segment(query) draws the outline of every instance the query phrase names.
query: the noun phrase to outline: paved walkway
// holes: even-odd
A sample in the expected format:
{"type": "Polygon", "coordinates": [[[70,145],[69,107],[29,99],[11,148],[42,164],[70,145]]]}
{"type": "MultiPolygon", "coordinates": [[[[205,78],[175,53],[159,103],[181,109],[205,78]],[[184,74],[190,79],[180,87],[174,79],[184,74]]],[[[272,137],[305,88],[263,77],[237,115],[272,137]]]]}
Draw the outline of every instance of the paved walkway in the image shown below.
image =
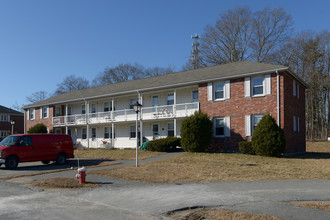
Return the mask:
{"type": "MultiPolygon", "coordinates": [[[[312,209],[302,208],[289,205],[285,201],[306,201],[321,200],[330,201],[330,181],[326,180],[288,181],[266,181],[219,183],[192,183],[158,184],[130,181],[87,174],[87,180],[102,183],[103,187],[99,188],[74,191],[42,192],[38,192],[34,189],[6,181],[0,181],[0,218],[13,219],[17,218],[26,219],[42,219],[46,217],[50,219],[78,219],[82,217],[86,219],[162,219],[161,213],[191,207],[209,207],[253,213],[265,214],[285,219],[330,219],[330,212],[312,209]],[[7,193],[15,189],[13,194],[7,193]]],[[[56,177],[74,177],[76,170],[67,171],[31,177],[33,179],[56,177]]],[[[178,153],[173,153],[142,161],[141,162],[151,161],[176,155],[178,153]]],[[[122,164],[113,166],[123,166],[134,165],[136,161],[122,161],[122,164]]],[[[103,168],[90,168],[94,170],[103,168]]]]}

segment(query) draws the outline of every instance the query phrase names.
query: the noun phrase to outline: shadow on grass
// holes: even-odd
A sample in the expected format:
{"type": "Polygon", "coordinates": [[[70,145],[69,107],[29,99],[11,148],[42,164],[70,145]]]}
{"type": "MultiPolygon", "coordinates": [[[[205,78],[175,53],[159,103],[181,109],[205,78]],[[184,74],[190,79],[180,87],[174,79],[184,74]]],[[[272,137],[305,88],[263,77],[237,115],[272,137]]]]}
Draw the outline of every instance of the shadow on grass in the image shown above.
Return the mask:
{"type": "MultiPolygon", "coordinates": [[[[113,162],[116,160],[111,160],[91,159],[80,159],[78,164],[78,159],[69,159],[66,164],[62,165],[59,165],[54,162],[50,162],[49,164],[42,164],[41,162],[23,163],[19,163],[19,164],[16,170],[11,170],[11,172],[15,173],[15,171],[52,171],[62,169],[68,169],[72,167],[75,169],[77,168],[79,163],[79,167],[85,166],[86,167],[93,166],[97,166],[105,162],[104,166],[107,166],[106,162],[113,162]]],[[[7,168],[5,166],[0,166],[0,170],[7,168]]]]}
{"type": "Polygon", "coordinates": [[[286,156],[286,158],[304,159],[329,159],[330,157],[330,153],[322,152],[307,152],[303,154],[301,154],[286,156]]]}

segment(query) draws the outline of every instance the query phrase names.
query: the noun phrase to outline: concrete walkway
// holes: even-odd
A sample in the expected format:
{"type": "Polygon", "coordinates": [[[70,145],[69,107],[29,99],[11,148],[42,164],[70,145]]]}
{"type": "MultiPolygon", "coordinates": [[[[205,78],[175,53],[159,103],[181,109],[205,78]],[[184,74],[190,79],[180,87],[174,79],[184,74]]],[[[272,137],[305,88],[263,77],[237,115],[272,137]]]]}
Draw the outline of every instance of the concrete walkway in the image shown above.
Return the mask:
{"type": "MultiPolygon", "coordinates": [[[[52,219],[157,219],[163,219],[162,214],[170,211],[192,207],[208,207],[252,213],[265,214],[285,219],[330,219],[330,212],[312,209],[300,208],[284,203],[290,201],[330,201],[330,180],[312,180],[302,181],[298,180],[286,181],[266,181],[219,183],[191,183],[159,184],[129,181],[88,174],[87,179],[91,181],[101,183],[104,187],[74,191],[39,192],[34,189],[14,182],[0,181],[0,219],[41,219],[45,218],[52,219]]],[[[28,178],[37,179],[55,177],[74,177],[76,170],[35,176],[28,178]]],[[[169,157],[178,154],[174,153],[152,158],[140,162],[146,162],[169,157]]],[[[111,167],[135,165],[135,161],[122,161],[121,165],[114,165],[111,167]]],[[[94,170],[103,168],[90,168],[94,170]]]]}

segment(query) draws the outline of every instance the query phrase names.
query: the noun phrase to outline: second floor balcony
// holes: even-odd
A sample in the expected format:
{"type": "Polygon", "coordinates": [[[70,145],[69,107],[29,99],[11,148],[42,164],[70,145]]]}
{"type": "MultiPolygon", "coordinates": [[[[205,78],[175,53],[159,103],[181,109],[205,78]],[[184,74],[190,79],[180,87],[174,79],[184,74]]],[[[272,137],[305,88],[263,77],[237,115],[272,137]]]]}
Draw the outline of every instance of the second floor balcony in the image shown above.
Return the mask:
{"type": "MultiPolygon", "coordinates": [[[[136,120],[136,112],[132,109],[126,109],[122,110],[113,111],[105,112],[99,112],[95,113],[81,114],[62,116],[58,116],[53,118],[53,126],[57,127],[58,126],[82,125],[91,124],[96,124],[116,122],[132,122],[136,120]]],[[[141,113],[141,119],[144,120],[171,119],[174,118],[180,118],[187,117],[194,114],[194,112],[199,111],[199,102],[189,103],[180,104],[149,107],[142,108],[141,113]]]]}

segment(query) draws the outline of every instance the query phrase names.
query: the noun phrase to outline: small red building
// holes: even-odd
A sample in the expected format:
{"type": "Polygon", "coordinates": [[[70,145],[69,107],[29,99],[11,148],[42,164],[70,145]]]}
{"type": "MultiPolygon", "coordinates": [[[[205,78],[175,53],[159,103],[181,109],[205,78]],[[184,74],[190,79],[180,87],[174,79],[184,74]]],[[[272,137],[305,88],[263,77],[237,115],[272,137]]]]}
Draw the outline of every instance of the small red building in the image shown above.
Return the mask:
{"type": "Polygon", "coordinates": [[[0,105],[0,140],[1,140],[9,134],[11,134],[13,128],[14,133],[24,133],[24,115],[23,113],[0,105]]]}

